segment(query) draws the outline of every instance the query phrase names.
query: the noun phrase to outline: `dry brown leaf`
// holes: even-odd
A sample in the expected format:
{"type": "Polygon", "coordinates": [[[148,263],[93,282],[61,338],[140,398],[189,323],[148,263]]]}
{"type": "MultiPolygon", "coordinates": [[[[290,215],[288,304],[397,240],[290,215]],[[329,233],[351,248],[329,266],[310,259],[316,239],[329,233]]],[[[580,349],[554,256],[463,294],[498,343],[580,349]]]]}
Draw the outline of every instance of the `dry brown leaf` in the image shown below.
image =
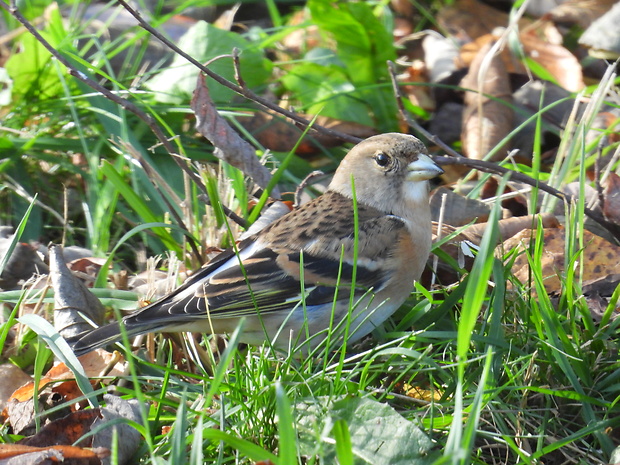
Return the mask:
{"type": "Polygon", "coordinates": [[[597,19],[607,12],[618,0],[569,0],[562,3],[549,12],[549,16],[555,23],[568,23],[577,24],[583,29],[587,28],[597,19]]]}
{"type": "MultiPolygon", "coordinates": [[[[246,175],[252,178],[254,182],[262,188],[266,188],[271,177],[271,173],[260,161],[254,148],[238,134],[218,112],[212,100],[203,75],[199,74],[191,102],[191,108],[196,116],[196,129],[215,146],[214,155],[222,160],[239,169],[246,175]]],[[[271,192],[272,197],[279,198],[279,192],[275,187],[271,192]]]]}
{"type": "Polygon", "coordinates": [[[434,401],[437,402],[441,400],[442,396],[442,392],[436,389],[425,389],[421,387],[412,385],[408,383],[404,383],[402,387],[402,393],[408,397],[419,400],[423,402],[430,402],[434,401]]]}
{"type": "MultiPolygon", "coordinates": [[[[446,30],[452,35],[458,38],[463,42],[468,42],[491,32],[498,27],[506,27],[509,22],[509,18],[508,14],[500,11],[477,0],[458,0],[453,6],[440,9],[437,20],[441,27],[446,30]]],[[[522,18],[518,22],[520,30],[525,27],[532,21],[522,18]]]]}
{"type": "MultiPolygon", "coordinates": [[[[479,51],[470,68],[468,73],[461,82],[461,86],[472,91],[466,92],[465,97],[466,106],[463,117],[461,136],[464,154],[471,158],[479,160],[485,158],[489,151],[497,146],[512,129],[513,115],[513,110],[511,106],[496,99],[499,99],[509,103],[512,99],[509,78],[501,59],[496,55],[489,60],[488,54],[493,53],[490,42],[479,51]]],[[[492,160],[499,160],[505,157],[505,146],[503,146],[493,155],[492,160]]]]}
{"type": "MultiPolygon", "coordinates": [[[[57,445],[70,445],[76,442],[85,434],[89,432],[95,419],[101,417],[100,409],[90,409],[73,412],[64,417],[46,424],[37,434],[23,441],[24,445],[36,447],[47,447],[57,445]]],[[[92,444],[92,437],[86,440],[82,445],[88,447],[92,444]]]]}
{"type": "MultiPolygon", "coordinates": [[[[620,284],[620,274],[609,275],[593,280],[583,282],[582,290],[589,309],[594,320],[600,322],[609,305],[609,300],[617,288],[620,284]]],[[[611,318],[617,318],[620,314],[620,305],[616,304],[615,313],[611,315],[611,318]]]]}
{"type": "Polygon", "coordinates": [[[95,450],[86,449],[79,447],[68,445],[62,445],[47,447],[36,447],[19,444],[0,444],[0,460],[3,460],[28,454],[40,453],[35,457],[29,457],[27,461],[20,462],[25,464],[31,464],[61,462],[76,464],[93,465],[101,463],[101,459],[109,455],[109,451],[95,450]]]}
{"type": "MultiPolygon", "coordinates": [[[[401,87],[402,90],[412,104],[428,111],[435,111],[435,102],[430,93],[430,87],[425,85],[416,85],[408,84],[401,87]]],[[[403,75],[399,76],[400,79],[408,83],[414,83],[423,84],[428,83],[427,71],[425,65],[422,61],[416,60],[407,69],[403,75]]]]}
{"type": "Polygon", "coordinates": [[[572,92],[577,92],[581,90],[585,87],[581,65],[574,55],[561,45],[551,44],[538,36],[536,30],[530,29],[521,33],[519,37],[524,49],[525,54],[533,60],[543,66],[556,80],[559,85],[572,92]]]}
{"type": "MultiPolygon", "coordinates": [[[[44,274],[48,272],[48,268],[39,257],[35,250],[31,245],[24,243],[17,243],[0,276],[0,289],[7,290],[13,289],[18,286],[18,282],[30,279],[34,274],[44,274]]],[[[4,259],[13,240],[13,235],[9,234],[8,236],[0,238],[0,262],[4,259]]]]}
{"type": "MultiPolygon", "coordinates": [[[[481,49],[491,43],[495,42],[498,38],[496,34],[489,33],[477,38],[473,41],[465,44],[461,47],[458,57],[457,63],[458,67],[470,67],[481,49]]],[[[500,52],[499,58],[500,57],[508,73],[525,73],[525,68],[521,62],[513,55],[508,47],[504,47],[500,52]]]]}
{"type": "MultiPolygon", "coordinates": [[[[102,349],[97,349],[79,357],[80,362],[84,369],[87,377],[97,379],[103,376],[116,377],[124,375],[127,371],[127,367],[122,356],[118,352],[112,353],[108,352],[102,349]]],[[[63,380],[72,380],[65,383],[58,384],[53,388],[53,392],[64,393],[67,395],[71,389],[62,385],[69,384],[77,386],[73,380],[74,375],[64,363],[59,363],[53,367],[40,379],[38,388],[39,392],[44,390],[47,385],[63,380]]],[[[34,392],[34,382],[30,382],[15,390],[9,399],[22,402],[32,399],[34,392]]],[[[75,396],[70,396],[65,400],[70,400],[82,394],[78,391],[75,396]]]]}
{"type": "MultiPolygon", "coordinates": [[[[584,240],[585,246],[580,262],[576,268],[576,275],[583,264],[583,273],[581,277],[585,282],[608,275],[620,273],[620,247],[614,245],[602,238],[593,234],[588,231],[584,231],[584,240]]],[[[546,293],[557,292],[561,291],[561,281],[559,277],[564,273],[565,251],[565,231],[563,227],[556,228],[545,228],[543,235],[543,251],[541,259],[542,272],[546,293]]],[[[498,247],[498,253],[502,254],[513,249],[524,251],[529,248],[532,238],[532,231],[523,231],[506,241],[498,247]]],[[[512,269],[514,275],[521,283],[528,284],[531,274],[526,254],[522,253],[515,259],[512,269]]]]}
{"type": "Polygon", "coordinates": [[[431,214],[433,220],[438,221],[441,209],[443,204],[443,223],[455,227],[464,226],[474,221],[479,222],[486,222],[490,213],[490,207],[486,204],[478,200],[468,198],[458,194],[446,187],[442,186],[433,191],[430,198],[431,214]],[[445,195],[445,201],[442,199],[445,195]]]}
{"type": "MultiPolygon", "coordinates": [[[[92,444],[93,448],[106,449],[111,449],[117,440],[116,447],[118,463],[123,464],[128,463],[131,458],[139,448],[143,440],[140,432],[127,423],[117,423],[116,425],[104,428],[97,433],[93,439],[92,444]]],[[[113,395],[105,394],[104,399],[106,406],[100,409],[102,418],[95,418],[91,429],[96,429],[103,424],[125,419],[139,423],[143,423],[141,404],[135,399],[127,400],[113,395]]]]}
{"type": "Polygon", "coordinates": [[[54,326],[63,337],[71,337],[93,328],[81,314],[85,315],[92,321],[98,325],[103,323],[105,309],[98,299],[89,291],[85,284],[68,269],[64,260],[61,246],[50,247],[50,275],[55,293],[54,298],[55,303],[54,314],[54,326]]]}
{"type": "Polygon", "coordinates": [[[0,366],[0,378],[2,381],[0,384],[0,411],[4,410],[7,402],[10,398],[13,392],[25,384],[31,381],[31,377],[18,367],[10,363],[5,363],[0,366]]]}
{"type": "Polygon", "coordinates": [[[620,177],[612,171],[607,179],[603,199],[603,212],[607,220],[620,225],[620,177]]]}

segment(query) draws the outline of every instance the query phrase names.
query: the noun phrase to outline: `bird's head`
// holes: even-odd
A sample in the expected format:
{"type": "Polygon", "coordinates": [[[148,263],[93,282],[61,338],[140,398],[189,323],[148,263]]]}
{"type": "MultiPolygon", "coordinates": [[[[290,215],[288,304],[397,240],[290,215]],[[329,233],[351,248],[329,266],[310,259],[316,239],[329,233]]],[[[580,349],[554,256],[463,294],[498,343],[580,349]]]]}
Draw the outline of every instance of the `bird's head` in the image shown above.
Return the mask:
{"type": "Polygon", "coordinates": [[[412,206],[421,202],[428,203],[428,181],[444,172],[428,155],[424,144],[413,136],[399,133],[387,133],[368,138],[352,148],[342,161],[328,189],[352,198],[354,185],[357,202],[388,212],[395,212],[412,206]]]}

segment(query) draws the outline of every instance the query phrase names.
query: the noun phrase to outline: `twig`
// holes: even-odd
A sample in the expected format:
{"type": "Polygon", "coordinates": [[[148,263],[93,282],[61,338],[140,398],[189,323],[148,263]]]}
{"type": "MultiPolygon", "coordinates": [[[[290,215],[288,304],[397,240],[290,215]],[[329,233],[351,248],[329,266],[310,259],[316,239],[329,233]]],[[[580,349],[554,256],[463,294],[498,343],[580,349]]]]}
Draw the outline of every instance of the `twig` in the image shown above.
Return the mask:
{"type": "Polygon", "coordinates": [[[305,177],[296,189],[294,199],[294,208],[298,208],[301,203],[301,196],[303,191],[307,186],[311,180],[317,177],[325,175],[325,173],[319,170],[313,171],[305,177]]]}
{"type": "MultiPolygon", "coordinates": [[[[458,165],[478,170],[482,172],[504,176],[509,175],[510,179],[519,182],[535,187],[559,199],[566,204],[574,200],[574,197],[547,184],[524,174],[501,166],[494,163],[481,160],[476,160],[464,157],[438,138],[427,131],[409,116],[402,102],[404,97],[397,80],[394,62],[388,61],[388,67],[394,93],[400,113],[409,126],[431,142],[445,150],[451,156],[433,156],[433,160],[442,165],[458,165]]],[[[616,240],[620,242],[620,226],[606,220],[602,214],[585,207],[583,212],[612,234],[616,240]]]]}
{"type": "Polygon", "coordinates": [[[391,61],[387,61],[388,69],[392,83],[392,87],[400,114],[407,124],[410,127],[425,137],[429,141],[440,147],[448,154],[455,157],[464,157],[461,155],[440,139],[426,130],[411,117],[404,107],[403,102],[404,97],[401,91],[396,74],[396,65],[391,61]]]}
{"type": "MultiPolygon", "coordinates": [[[[237,84],[231,82],[211,70],[182,50],[144,20],[140,14],[135,10],[124,0],[116,0],[121,5],[137,20],[140,26],[177,54],[181,56],[215,81],[242,96],[286,117],[303,126],[307,127],[311,125],[311,121],[291,111],[285,109],[256,94],[243,83],[243,80],[237,84]]],[[[318,125],[312,124],[313,129],[326,135],[335,138],[348,142],[358,143],[360,139],[354,136],[318,125]]],[[[235,60],[233,52],[233,63],[235,67],[235,73],[240,75],[238,65],[238,60],[235,60]]]]}

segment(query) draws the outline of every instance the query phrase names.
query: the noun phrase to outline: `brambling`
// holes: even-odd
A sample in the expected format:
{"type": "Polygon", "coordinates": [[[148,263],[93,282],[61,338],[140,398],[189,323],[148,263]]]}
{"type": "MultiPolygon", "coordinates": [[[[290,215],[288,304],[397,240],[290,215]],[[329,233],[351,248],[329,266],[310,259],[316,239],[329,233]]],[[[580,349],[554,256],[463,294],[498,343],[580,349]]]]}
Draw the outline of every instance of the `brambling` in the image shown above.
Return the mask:
{"type": "Polygon", "coordinates": [[[409,296],[414,282],[422,273],[431,249],[431,223],[428,180],[444,172],[429,157],[423,144],[414,136],[391,133],[371,137],[355,146],[343,159],[325,193],[276,220],[232,249],[222,252],[172,293],[121,320],[77,337],[72,347],[77,355],[121,340],[119,324],[129,337],[151,332],[197,332],[221,334],[233,332],[242,317],[247,318],[240,341],[257,346],[268,339],[277,347],[295,347],[296,342],[315,347],[340,325],[350,342],[360,339],[386,320],[409,296]],[[355,232],[356,213],[358,228],[355,232]]]}

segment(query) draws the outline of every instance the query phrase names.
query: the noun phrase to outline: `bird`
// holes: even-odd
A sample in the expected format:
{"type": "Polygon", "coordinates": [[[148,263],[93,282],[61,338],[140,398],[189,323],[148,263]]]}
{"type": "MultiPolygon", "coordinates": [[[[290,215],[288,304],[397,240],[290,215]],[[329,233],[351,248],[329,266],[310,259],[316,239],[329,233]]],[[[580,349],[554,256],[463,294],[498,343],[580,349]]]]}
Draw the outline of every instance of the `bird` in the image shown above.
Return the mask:
{"type": "Polygon", "coordinates": [[[241,318],[246,318],[240,342],[259,346],[267,340],[277,348],[316,347],[328,337],[335,339],[336,335],[349,343],[359,340],[384,322],[400,307],[411,293],[415,280],[420,278],[431,250],[431,216],[429,202],[429,180],[444,172],[430,157],[423,143],[411,134],[386,133],[367,138],[352,148],[343,158],[325,192],[321,195],[284,215],[230,249],[220,253],[171,293],[120,320],[73,337],[70,343],[77,356],[122,340],[120,325],[128,337],[154,332],[194,332],[220,334],[233,333],[241,318]]]}

